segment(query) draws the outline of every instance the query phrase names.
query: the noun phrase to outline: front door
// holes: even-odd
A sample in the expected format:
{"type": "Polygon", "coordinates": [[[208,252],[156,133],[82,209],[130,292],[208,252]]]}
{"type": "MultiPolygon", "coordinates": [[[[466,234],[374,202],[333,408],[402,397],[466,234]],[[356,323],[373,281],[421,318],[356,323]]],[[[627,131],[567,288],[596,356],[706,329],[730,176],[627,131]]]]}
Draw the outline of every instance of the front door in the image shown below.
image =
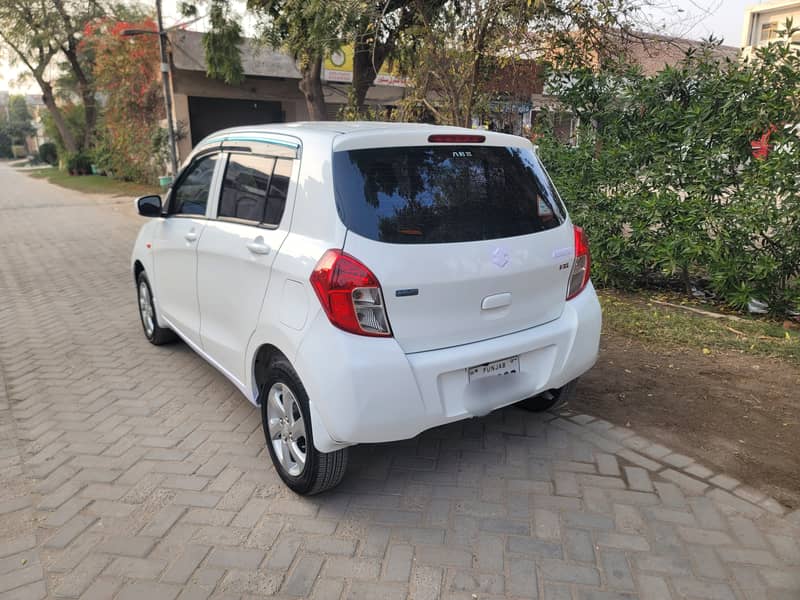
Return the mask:
{"type": "Polygon", "coordinates": [[[153,239],[153,247],[155,266],[155,294],[160,312],[179,333],[194,343],[199,344],[200,316],[197,294],[197,247],[207,223],[206,213],[215,167],[220,157],[219,152],[199,157],[187,168],[173,187],[167,206],[168,215],[162,222],[153,239]]]}
{"type": "Polygon", "coordinates": [[[292,159],[233,152],[229,157],[222,180],[216,219],[209,221],[198,246],[198,294],[202,318],[201,339],[204,350],[232,376],[244,384],[245,363],[244,358],[249,340],[256,327],[271,274],[272,264],[287,234],[290,210],[286,208],[294,163],[292,159]]]}

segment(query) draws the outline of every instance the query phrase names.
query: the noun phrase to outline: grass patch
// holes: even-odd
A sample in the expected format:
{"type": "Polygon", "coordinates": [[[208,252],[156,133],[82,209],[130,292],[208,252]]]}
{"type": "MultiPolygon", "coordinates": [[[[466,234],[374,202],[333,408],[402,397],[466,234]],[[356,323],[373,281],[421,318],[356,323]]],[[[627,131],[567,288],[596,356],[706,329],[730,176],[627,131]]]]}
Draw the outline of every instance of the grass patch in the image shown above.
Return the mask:
{"type": "Polygon", "coordinates": [[[129,182],[117,180],[110,177],[95,175],[72,176],[68,173],[53,167],[27,171],[25,172],[32,177],[46,180],[53,184],[84,193],[123,196],[138,196],[148,194],[162,194],[163,190],[156,186],[129,182]]]}
{"type": "Polygon", "coordinates": [[[740,320],[718,319],[655,304],[644,294],[625,294],[604,289],[599,294],[603,310],[604,327],[606,331],[640,339],[647,344],[677,347],[705,354],[712,354],[720,351],[781,358],[800,364],[800,331],[784,329],[782,322],[744,317],[740,320]]]}

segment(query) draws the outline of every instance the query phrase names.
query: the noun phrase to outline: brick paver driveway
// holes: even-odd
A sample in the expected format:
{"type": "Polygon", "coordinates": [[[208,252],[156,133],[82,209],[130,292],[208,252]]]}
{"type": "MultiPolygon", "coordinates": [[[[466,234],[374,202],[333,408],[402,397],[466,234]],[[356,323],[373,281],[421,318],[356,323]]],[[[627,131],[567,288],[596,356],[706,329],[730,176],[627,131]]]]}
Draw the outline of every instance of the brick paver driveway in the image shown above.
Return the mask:
{"type": "Polygon", "coordinates": [[[627,431],[585,416],[532,415],[513,409],[427,433],[412,441],[357,449],[346,483],[335,492],[311,499],[296,498],[284,488],[267,460],[258,413],[219,374],[180,343],[160,349],[147,344],[140,330],[127,258],[139,223],[127,200],[89,199],[28,178],[0,164],[0,367],[0,568],[0,598],[74,597],[134,599],[278,597],[287,598],[541,598],[546,600],[631,598],[800,599],[800,519],[764,496],[627,431]]]}

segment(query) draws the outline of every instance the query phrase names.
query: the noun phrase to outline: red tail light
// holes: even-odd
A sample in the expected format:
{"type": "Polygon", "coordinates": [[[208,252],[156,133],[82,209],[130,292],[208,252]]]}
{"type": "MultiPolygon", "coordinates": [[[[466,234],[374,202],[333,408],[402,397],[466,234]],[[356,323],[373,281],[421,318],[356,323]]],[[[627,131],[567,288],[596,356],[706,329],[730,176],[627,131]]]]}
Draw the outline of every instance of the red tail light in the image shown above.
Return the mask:
{"type": "Polygon", "coordinates": [[[586,286],[590,278],[590,263],[591,263],[588,239],[582,228],[574,225],[574,236],[575,256],[569,280],[569,284],[566,299],[569,300],[578,295],[586,286]]]}
{"type": "Polygon", "coordinates": [[[482,143],[486,140],[484,135],[454,134],[433,134],[428,137],[428,142],[433,143],[450,143],[454,144],[463,143],[482,143]]]}
{"type": "Polygon", "coordinates": [[[310,276],[310,281],[330,322],[335,326],[351,333],[368,336],[389,337],[391,333],[386,313],[380,284],[372,272],[358,260],[340,250],[332,249],[325,252],[310,276]]]}

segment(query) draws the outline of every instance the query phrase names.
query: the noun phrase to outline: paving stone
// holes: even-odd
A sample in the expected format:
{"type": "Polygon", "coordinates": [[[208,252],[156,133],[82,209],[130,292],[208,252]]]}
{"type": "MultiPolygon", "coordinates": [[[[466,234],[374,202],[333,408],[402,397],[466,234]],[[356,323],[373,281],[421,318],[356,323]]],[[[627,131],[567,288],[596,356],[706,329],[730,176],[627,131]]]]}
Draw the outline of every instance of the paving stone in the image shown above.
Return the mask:
{"type": "MultiPolygon", "coordinates": [[[[473,567],[483,571],[503,572],[504,564],[504,541],[502,537],[496,536],[481,536],[476,545],[473,567]]],[[[410,569],[410,562],[413,555],[413,548],[409,547],[411,549],[409,553],[409,571],[410,569]]],[[[406,556],[402,555],[400,566],[406,565],[402,561],[406,556]]],[[[391,563],[391,559],[386,568],[387,572],[391,563]]],[[[406,572],[405,577],[406,580],[408,576],[406,572]]]]}
{"type": "Polygon", "coordinates": [[[686,557],[662,556],[650,554],[641,554],[636,557],[635,562],[637,568],[642,571],[648,571],[672,575],[691,575],[691,570],[690,562],[686,557]]]}
{"type": "Polygon", "coordinates": [[[632,450],[628,449],[624,449],[619,452],[618,455],[625,460],[645,469],[651,472],[656,472],[662,468],[661,464],[643,456],[632,450]]]}
{"type": "Polygon", "coordinates": [[[681,469],[685,469],[694,462],[694,459],[685,455],[677,453],[673,453],[667,455],[660,459],[663,462],[674,467],[681,469]]]}
{"type": "Polygon", "coordinates": [[[466,568],[471,567],[473,560],[473,556],[471,552],[445,546],[417,546],[416,551],[416,556],[418,563],[433,566],[449,566],[466,568]]]}
{"type": "Polygon", "coordinates": [[[751,548],[760,548],[765,549],[769,547],[767,540],[752,520],[738,516],[731,516],[728,521],[738,542],[743,546],[751,548]]]}
{"type": "Polygon", "coordinates": [[[602,475],[615,476],[620,476],[620,471],[616,457],[610,454],[602,453],[597,455],[598,470],[602,475]]]}
{"type": "Polygon", "coordinates": [[[306,598],[309,596],[323,563],[323,557],[312,554],[304,554],[299,560],[288,576],[282,590],[284,594],[306,598]]]}
{"type": "Polygon", "coordinates": [[[140,600],[144,599],[151,600],[172,600],[176,598],[180,592],[180,588],[178,586],[152,582],[137,582],[126,584],[118,594],[115,600],[140,600]]]}
{"type": "Polygon", "coordinates": [[[123,584],[122,580],[101,577],[94,580],[87,590],[81,596],[81,600],[107,600],[114,597],[117,591],[123,584]]]}
{"type": "Polygon", "coordinates": [[[766,566],[779,566],[780,562],[775,555],[768,551],[764,550],[740,548],[718,548],[717,551],[723,561],[734,563],[741,563],[766,566]]]}
{"type": "Polygon", "coordinates": [[[666,469],[660,472],[659,471],[659,476],[674,483],[689,493],[695,495],[701,495],[704,490],[708,488],[707,484],[699,480],[672,469],[666,469]]]}
{"type": "MultiPolygon", "coordinates": [[[[324,574],[325,577],[343,578],[358,580],[371,580],[376,581],[379,577],[381,569],[381,561],[374,559],[343,557],[330,557],[325,561],[324,574]]],[[[417,558],[419,561],[427,564],[434,561],[428,560],[429,556],[424,559],[417,558]]],[[[453,560],[445,563],[455,567],[459,560],[453,560]]],[[[471,563],[471,554],[468,561],[471,563]]]]}
{"type": "Polygon", "coordinates": [[[373,600],[377,598],[388,600],[406,600],[406,595],[405,588],[395,584],[374,583],[359,581],[353,581],[346,596],[346,600],[373,600]]]}
{"type": "Polygon", "coordinates": [[[161,577],[162,582],[171,583],[182,584],[186,583],[209,552],[209,546],[193,545],[183,547],[183,552],[167,569],[161,577]]]}
{"type": "Polygon", "coordinates": [[[688,474],[701,479],[706,479],[710,477],[714,474],[711,470],[701,465],[695,463],[684,467],[684,471],[688,474]]]}
{"type": "Polygon", "coordinates": [[[530,556],[554,558],[563,558],[563,552],[560,544],[536,539],[535,538],[515,536],[509,536],[507,539],[507,548],[508,552],[530,556]]]}
{"type": "Polygon", "coordinates": [[[671,453],[670,449],[658,444],[651,444],[641,449],[643,453],[655,459],[660,459],[667,455],[671,453]]]}
{"type": "Polygon", "coordinates": [[[106,539],[96,547],[97,551],[103,553],[143,558],[150,552],[155,542],[154,538],[135,536],[115,536],[106,539]]]}
{"type": "Polygon", "coordinates": [[[566,525],[571,527],[601,530],[612,530],[615,524],[611,518],[601,515],[570,511],[563,514],[563,520],[566,525]]]}
{"type": "Polygon", "coordinates": [[[264,557],[264,552],[254,549],[243,549],[216,547],[211,553],[208,558],[208,565],[225,568],[256,569],[264,557]]]}
{"type": "Polygon", "coordinates": [[[708,498],[699,498],[690,498],[688,501],[692,512],[695,516],[697,523],[701,528],[710,529],[727,530],[727,524],[714,502],[708,498]]]}
{"type": "Polygon", "coordinates": [[[712,499],[719,507],[726,507],[738,513],[751,518],[758,518],[765,512],[761,508],[743,500],[721,489],[712,489],[707,493],[707,497],[712,499]]]}
{"type": "Polygon", "coordinates": [[[639,467],[625,467],[625,474],[630,488],[638,491],[649,492],[653,491],[653,485],[647,470],[639,467]]]}
{"type": "Polygon", "coordinates": [[[647,538],[637,535],[632,535],[609,532],[599,532],[597,535],[597,544],[600,546],[628,551],[641,552],[646,552],[650,550],[650,546],[647,538]]]}
{"type": "Polygon", "coordinates": [[[599,571],[593,567],[577,565],[559,560],[549,559],[543,559],[537,562],[540,572],[545,580],[590,585],[599,585],[600,581],[599,571]]]}
{"type": "Polygon", "coordinates": [[[575,530],[568,529],[564,533],[564,546],[569,560],[581,562],[595,563],[594,545],[591,534],[587,531],[575,529],[575,530]]]}
{"type": "Polygon", "coordinates": [[[675,589],[680,595],[688,597],[701,598],[711,600],[735,600],[735,596],[729,585],[725,583],[703,581],[695,579],[673,578],[672,582],[675,589]]]}
{"type": "Polygon", "coordinates": [[[554,511],[543,509],[534,509],[533,513],[534,523],[534,530],[536,537],[548,540],[555,540],[560,539],[560,520],[558,514],[554,511]]]}
{"type": "MultiPolygon", "coordinates": [[[[409,580],[414,552],[413,546],[401,544],[395,544],[389,547],[387,558],[381,579],[386,581],[405,582],[409,580]]],[[[502,555],[502,544],[499,549],[501,557],[502,555]]],[[[488,539],[483,541],[488,544],[488,539]]],[[[491,548],[491,550],[496,550],[496,548],[491,548]]],[[[496,564],[491,566],[496,568],[496,564]]],[[[499,569],[502,570],[502,564],[499,569]]]]}
{"type": "Polygon", "coordinates": [[[43,573],[42,566],[38,563],[17,569],[3,575],[0,579],[0,593],[8,592],[15,589],[26,585],[35,583],[43,578],[43,573]]]}
{"type": "Polygon", "coordinates": [[[667,583],[664,578],[657,576],[645,574],[638,574],[639,588],[641,592],[642,600],[672,600],[672,596],[667,583]]]}
{"type": "Polygon", "coordinates": [[[55,597],[79,597],[90,586],[112,559],[108,556],[104,556],[91,554],[80,561],[76,567],[64,576],[54,590],[55,597]]]}
{"type": "Polygon", "coordinates": [[[784,535],[766,534],[777,555],[785,562],[789,564],[800,564],[800,542],[788,535],[784,535]]]}
{"type": "Polygon", "coordinates": [[[97,519],[96,517],[84,515],[76,515],[55,533],[44,542],[45,547],[57,548],[61,549],[66,547],[69,544],[79,535],[94,523],[97,519]]]}
{"type": "Polygon", "coordinates": [[[713,530],[708,530],[692,527],[679,527],[678,531],[681,538],[690,543],[696,544],[718,546],[730,545],[734,542],[727,533],[713,530]]]}
{"type": "Polygon", "coordinates": [[[547,582],[542,585],[544,593],[544,600],[572,600],[572,594],[570,590],[570,586],[566,584],[547,582]]]}
{"type": "Polygon", "coordinates": [[[441,596],[441,588],[443,576],[442,569],[434,567],[415,565],[412,571],[410,586],[411,595],[416,600],[438,600],[441,596]]]}
{"type": "Polygon", "coordinates": [[[601,555],[601,566],[606,584],[612,589],[619,590],[631,591],[635,590],[635,586],[627,558],[624,552],[616,551],[604,551],[601,555]]]}
{"type": "Polygon", "coordinates": [[[18,587],[2,595],[3,600],[40,600],[47,597],[47,589],[44,581],[38,581],[18,587]]]}
{"type": "Polygon", "coordinates": [[[732,491],[735,495],[751,503],[756,504],[766,499],[766,495],[762,492],[746,486],[741,486],[732,491]]]}
{"type": "Polygon", "coordinates": [[[709,480],[712,484],[718,487],[722,488],[726,490],[731,490],[740,485],[739,481],[724,474],[720,474],[713,477],[709,480]]]}
{"type": "Polygon", "coordinates": [[[299,498],[287,490],[271,466],[262,437],[260,415],[227,380],[181,343],[156,349],[142,338],[128,265],[130,250],[141,222],[127,199],[97,198],[50,186],[0,164],[0,287],[6,282],[0,313],[0,513],[0,595],[6,598],[76,597],[158,599],[342,598],[497,599],[505,597],[550,600],[725,600],[795,600],[800,589],[800,511],[791,512],[759,491],[696,463],[690,453],[678,454],[598,415],[528,414],[509,407],[482,418],[440,427],[413,440],[352,448],[352,467],[342,488],[315,498],[299,498]]]}

